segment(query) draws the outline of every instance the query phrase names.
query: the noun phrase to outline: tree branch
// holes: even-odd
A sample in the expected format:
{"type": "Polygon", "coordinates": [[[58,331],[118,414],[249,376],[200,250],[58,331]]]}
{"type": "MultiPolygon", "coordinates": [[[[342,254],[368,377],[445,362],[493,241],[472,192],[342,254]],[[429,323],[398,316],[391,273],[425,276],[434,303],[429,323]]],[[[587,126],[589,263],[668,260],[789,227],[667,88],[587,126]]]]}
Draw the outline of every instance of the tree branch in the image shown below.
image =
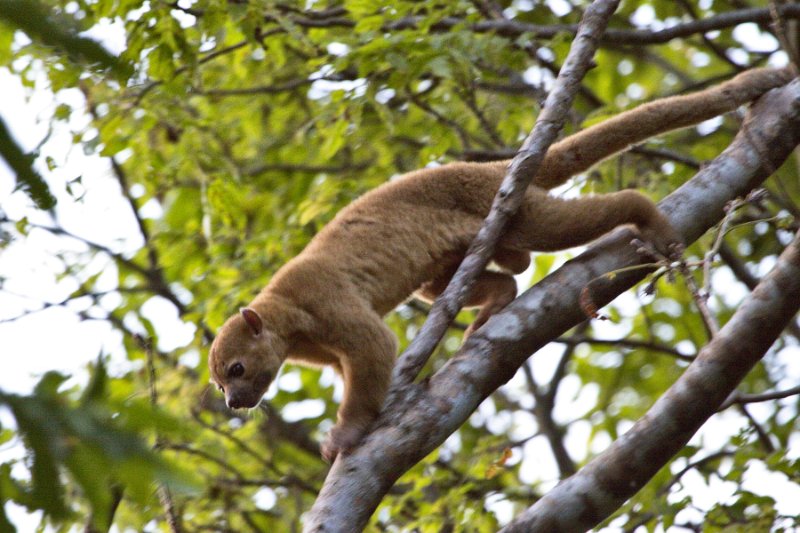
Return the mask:
{"type": "Polygon", "coordinates": [[[373,160],[367,160],[360,162],[353,162],[336,165],[319,165],[296,163],[282,163],[282,162],[259,164],[243,171],[243,175],[250,176],[255,176],[262,173],[270,172],[293,173],[319,174],[326,173],[328,174],[360,172],[370,167],[374,162],[373,160]]]}
{"type": "MultiPolygon", "coordinates": [[[[737,63],[731,58],[728,55],[726,49],[716,43],[707,36],[705,32],[701,33],[701,38],[705,45],[716,55],[725,62],[731,65],[736,71],[740,71],[744,70],[743,66],[737,63]]],[[[701,20],[697,14],[692,4],[687,0],[679,0],[679,2],[692,19],[694,23],[701,20]]]]}
{"type": "Polygon", "coordinates": [[[619,2],[612,0],[597,0],[587,9],[582,24],[560,74],[531,132],[512,161],[495,198],[490,212],[470,247],[463,261],[445,290],[435,302],[425,323],[418,334],[396,364],[393,375],[393,385],[386,405],[391,405],[401,387],[411,382],[418,374],[444,333],[463,305],[470,288],[479,274],[485,269],[503,229],[520,205],[531,179],[535,176],[548,148],[555,140],[565,121],[566,116],[581,80],[591,65],[592,58],[597,47],[597,38],[602,32],[619,2]]]}
{"type": "MultiPolygon", "coordinates": [[[[476,278],[485,268],[504,227],[521,203],[530,180],[535,176],[549,146],[556,138],[564,123],[573,98],[581,80],[589,68],[597,46],[597,40],[618,5],[618,0],[596,0],[586,11],[580,28],[553,89],[529,136],[525,140],[520,151],[512,161],[485,222],[469,249],[465,258],[443,293],[436,301],[422,329],[395,366],[392,386],[384,410],[392,412],[394,405],[404,404],[415,394],[412,383],[463,304],[470,287],[476,278]]],[[[396,478],[385,478],[388,483],[376,490],[368,490],[369,497],[350,499],[345,506],[334,503],[343,496],[363,492],[365,488],[351,487],[351,491],[341,491],[338,481],[347,481],[340,468],[344,462],[341,456],[336,461],[319,497],[311,511],[306,524],[306,531],[352,531],[362,529],[382,497],[396,478]]]]}
{"type": "MultiPolygon", "coordinates": [[[[629,497],[634,494],[676,453],[683,447],[706,420],[713,415],[750,369],[759,361],[800,307],[800,231],[781,256],[772,272],[763,279],[730,320],[701,352],[684,374],[627,433],[575,475],[559,485],[505,528],[504,533],[544,531],[585,531],[609,516],[629,497]]],[[[800,141],[800,82],[796,80],[788,86],[762,99],[734,143],[712,166],[734,165],[750,152],[750,157],[766,153],[748,143],[760,144],[771,128],[781,124],[789,129],[793,146],[800,141]],[[770,104],[789,111],[793,118],[787,122],[775,116],[770,104]],[[753,117],[764,114],[757,122],[753,117]]],[[[778,161],[759,161],[752,169],[753,177],[777,166],[778,161]]],[[[672,196],[685,195],[692,188],[684,186],[672,196]]],[[[791,145],[783,145],[779,151],[785,158],[791,145]]],[[[752,185],[752,180],[743,176],[743,184],[752,185]]],[[[687,233],[687,225],[676,224],[687,233]]],[[[680,210],[687,215],[685,205],[680,210]]],[[[697,204],[707,203],[701,198],[697,204]]],[[[677,208],[672,214],[675,220],[677,208]]]]}
{"type": "MultiPolygon", "coordinates": [[[[122,194],[130,207],[143,240],[148,259],[148,267],[144,267],[129,259],[106,248],[70,233],[60,228],[43,228],[52,232],[68,236],[82,241],[92,248],[110,255],[117,262],[137,272],[146,279],[153,293],[163,297],[175,306],[180,316],[185,316],[190,311],[169,285],[163,270],[159,253],[145,221],[140,212],[140,207],[130,191],[130,181],[125,169],[112,155],[109,159],[113,175],[118,183],[122,194]]],[[[88,111],[95,121],[101,121],[95,103],[91,93],[87,87],[81,87],[85,99],[88,111]]],[[[198,323],[204,338],[207,342],[211,342],[213,335],[208,327],[204,324],[198,323]]]]}
{"type": "MultiPolygon", "coordinates": [[[[577,470],[576,465],[569,454],[564,443],[565,428],[557,423],[553,417],[553,409],[555,405],[555,394],[560,383],[560,379],[552,379],[547,390],[543,391],[534,378],[529,360],[522,367],[529,389],[534,396],[535,402],[532,413],[536,419],[540,434],[544,435],[547,440],[559,470],[560,476],[564,478],[574,474],[577,470]]],[[[571,358],[575,349],[575,345],[566,345],[559,362],[559,368],[563,368],[571,358]]]]}
{"type": "Polygon", "coordinates": [[[561,484],[501,531],[508,533],[548,531],[584,531],[603,520],[647,482],[692,436],[715,411],[724,398],[762,357],[800,306],[800,232],[788,247],[771,273],[739,309],[732,319],[700,354],[697,360],[632,429],[572,478],[561,484]]]}
{"type": "MultiPolygon", "coordinates": [[[[719,254],[722,259],[731,270],[736,278],[748,287],[751,291],[755,288],[759,281],[757,277],[752,274],[747,268],[745,262],[741,260],[731,248],[723,241],[719,249],[719,254]]],[[[800,325],[794,321],[787,326],[787,331],[798,340],[800,340],[800,325]]]]}
{"type": "MultiPolygon", "coordinates": [[[[165,517],[172,533],[182,533],[184,530],[182,523],[182,518],[177,510],[169,487],[165,484],[159,483],[157,487],[157,492],[160,502],[164,508],[165,517]]],[[[158,407],[158,398],[157,379],[154,355],[152,347],[152,339],[146,339],[139,336],[139,341],[146,354],[150,399],[151,406],[155,409],[158,407]]],[[[157,429],[156,431],[154,450],[159,451],[165,447],[166,441],[157,429]]]]}
{"type": "Polygon", "coordinates": [[[776,400],[790,397],[800,395],[800,385],[792,388],[784,390],[757,394],[746,394],[734,391],[718,409],[723,410],[728,408],[733,405],[740,404],[756,403],[776,400]]]}
{"type": "Polygon", "coordinates": [[[619,339],[600,339],[589,337],[582,334],[556,338],[553,342],[562,343],[572,347],[582,343],[602,345],[608,345],[633,349],[643,349],[656,352],[660,352],[680,360],[688,362],[694,360],[695,356],[683,354],[674,348],[654,341],[644,341],[640,340],[623,338],[619,339]]]}
{"type": "Polygon", "coordinates": [[[739,308],[732,318],[700,353],[684,374],[627,433],[575,475],[559,485],[501,531],[507,533],[549,531],[584,531],[599,523],[639,489],[676,453],[683,447],[706,420],[713,415],[746,374],[763,356],[788,322],[800,307],[800,231],[779,258],[777,264],[739,308]]]}
{"type": "MultiPolygon", "coordinates": [[[[492,318],[469,338],[456,355],[429,379],[405,387],[403,402],[385,410],[363,443],[351,454],[337,459],[307,520],[308,531],[356,531],[365,524],[374,509],[397,478],[438,446],[466,420],[483,399],[511,378],[531,354],[586,318],[578,304],[581,291],[588,282],[608,272],[642,262],[630,244],[632,232],[622,228],[603,239],[533,287],[492,318]]],[[[722,218],[725,203],[755,188],[789,155],[800,140],[800,80],[768,93],[751,110],[743,128],[727,150],[661,203],[661,207],[687,243],[694,241],[722,218]]],[[[631,271],[607,279],[595,293],[596,302],[604,304],[632,286],[645,275],[640,271],[631,271]]],[[[794,306],[800,305],[800,295],[790,299],[792,289],[788,286],[800,279],[799,273],[774,294],[763,294],[775,286],[773,280],[765,280],[758,295],[768,304],[780,308],[780,302],[788,300],[794,306]]],[[[636,476],[636,487],[620,487],[620,496],[590,515],[593,521],[613,510],[647,480],[636,476]]],[[[752,319],[756,324],[754,338],[763,340],[765,333],[771,336],[780,320],[763,321],[752,319]]],[[[687,412],[693,413],[707,405],[706,398],[689,405],[687,412]]],[[[714,342],[717,346],[730,338],[730,326],[714,342]]],[[[736,352],[755,341],[746,341],[730,347],[736,352]]],[[[754,327],[739,318],[735,322],[750,331],[754,327]]],[[[706,355],[702,364],[693,363],[693,368],[705,368],[706,355]]],[[[586,480],[582,469],[579,480],[586,480]]],[[[722,396],[713,409],[725,400],[722,396]]],[[[585,501],[574,504],[583,508],[585,501]]]]}
{"type": "MultiPolygon", "coordinates": [[[[773,20],[773,11],[769,8],[745,8],[702,19],[677,24],[661,30],[608,28],[599,39],[602,44],[648,45],[665,43],[676,38],[683,38],[713,31],[726,29],[745,23],[770,24],[773,20]]],[[[505,19],[492,19],[477,22],[466,27],[477,33],[493,32],[504,37],[515,38],[527,33],[534,39],[550,39],[559,34],[576,34],[579,25],[571,24],[540,25],[505,19]]],[[[356,23],[340,11],[336,16],[327,18],[293,17],[292,22],[301,27],[311,28],[354,27],[356,23]]],[[[418,23],[425,20],[425,16],[411,16],[384,24],[382,30],[387,32],[418,28],[418,23]]],[[[429,26],[430,31],[437,32],[452,31],[455,27],[465,25],[464,19],[456,17],[446,17],[429,26]]],[[[782,19],[800,19],[800,3],[792,3],[775,7],[774,13],[782,19]]]]}
{"type": "Polygon", "coordinates": [[[672,476],[670,480],[659,490],[659,495],[666,495],[673,486],[680,481],[683,476],[690,471],[704,466],[709,463],[734,455],[734,452],[726,450],[720,450],[688,463],[686,466],[672,476]]]}

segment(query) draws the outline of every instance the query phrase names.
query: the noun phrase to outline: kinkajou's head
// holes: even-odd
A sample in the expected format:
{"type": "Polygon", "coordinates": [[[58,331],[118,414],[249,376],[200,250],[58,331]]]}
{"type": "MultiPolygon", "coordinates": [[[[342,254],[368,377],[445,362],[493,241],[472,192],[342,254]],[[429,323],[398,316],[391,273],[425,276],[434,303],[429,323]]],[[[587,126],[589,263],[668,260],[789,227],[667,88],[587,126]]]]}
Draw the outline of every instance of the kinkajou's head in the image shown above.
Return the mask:
{"type": "Polygon", "coordinates": [[[227,405],[231,408],[251,408],[257,406],[270,384],[277,375],[287,349],[287,344],[284,339],[270,331],[256,311],[249,308],[242,308],[239,314],[233,316],[224,323],[211,347],[209,354],[209,367],[211,379],[225,395],[227,405]]]}

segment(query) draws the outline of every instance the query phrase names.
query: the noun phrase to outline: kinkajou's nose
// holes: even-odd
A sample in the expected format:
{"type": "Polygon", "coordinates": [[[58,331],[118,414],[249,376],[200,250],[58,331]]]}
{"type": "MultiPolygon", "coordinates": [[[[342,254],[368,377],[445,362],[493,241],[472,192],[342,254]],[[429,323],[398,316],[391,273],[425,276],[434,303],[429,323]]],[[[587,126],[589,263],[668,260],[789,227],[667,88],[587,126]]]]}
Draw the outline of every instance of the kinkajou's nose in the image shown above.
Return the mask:
{"type": "Polygon", "coordinates": [[[236,409],[248,407],[245,400],[239,394],[232,393],[226,397],[226,403],[228,407],[232,409],[236,409]]]}

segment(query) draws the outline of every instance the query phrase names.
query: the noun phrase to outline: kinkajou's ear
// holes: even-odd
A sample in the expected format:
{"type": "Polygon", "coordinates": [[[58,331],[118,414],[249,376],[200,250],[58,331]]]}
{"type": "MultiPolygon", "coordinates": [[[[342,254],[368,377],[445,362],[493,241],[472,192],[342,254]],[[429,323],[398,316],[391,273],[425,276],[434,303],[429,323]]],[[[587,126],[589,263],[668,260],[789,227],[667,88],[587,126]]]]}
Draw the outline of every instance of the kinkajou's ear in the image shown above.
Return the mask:
{"type": "Polygon", "coordinates": [[[245,307],[240,309],[240,312],[245,321],[255,335],[259,335],[263,328],[263,324],[261,318],[256,311],[250,308],[245,307]]]}

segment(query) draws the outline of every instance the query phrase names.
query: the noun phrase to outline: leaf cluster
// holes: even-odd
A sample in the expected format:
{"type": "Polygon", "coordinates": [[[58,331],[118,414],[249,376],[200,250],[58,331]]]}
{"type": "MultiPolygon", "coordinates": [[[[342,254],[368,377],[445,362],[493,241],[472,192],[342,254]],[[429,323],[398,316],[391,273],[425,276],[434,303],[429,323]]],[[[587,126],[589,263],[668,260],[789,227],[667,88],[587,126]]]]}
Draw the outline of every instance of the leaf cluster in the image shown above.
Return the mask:
{"type": "MultiPolygon", "coordinates": [[[[149,403],[119,398],[120,386],[129,391],[127,384],[116,383],[107,374],[104,364],[99,361],[86,388],[76,397],[76,390],[62,390],[68,378],[55,372],[46,373],[29,396],[0,392],[0,404],[12,414],[15,425],[3,429],[3,441],[21,437],[28,452],[21,464],[5,463],[0,470],[0,490],[5,501],[11,501],[30,510],[41,510],[45,519],[57,524],[90,516],[89,524],[99,530],[108,528],[124,489],[126,497],[145,505],[151,501],[154,483],[163,483],[185,492],[192,487],[192,476],[154,451],[143,438],[149,433],[167,430],[173,421],[162,413],[154,411],[149,403]],[[19,478],[15,471],[19,465],[29,470],[29,479],[19,478]]],[[[15,529],[1,508],[0,523],[8,530],[15,529]]]]}

